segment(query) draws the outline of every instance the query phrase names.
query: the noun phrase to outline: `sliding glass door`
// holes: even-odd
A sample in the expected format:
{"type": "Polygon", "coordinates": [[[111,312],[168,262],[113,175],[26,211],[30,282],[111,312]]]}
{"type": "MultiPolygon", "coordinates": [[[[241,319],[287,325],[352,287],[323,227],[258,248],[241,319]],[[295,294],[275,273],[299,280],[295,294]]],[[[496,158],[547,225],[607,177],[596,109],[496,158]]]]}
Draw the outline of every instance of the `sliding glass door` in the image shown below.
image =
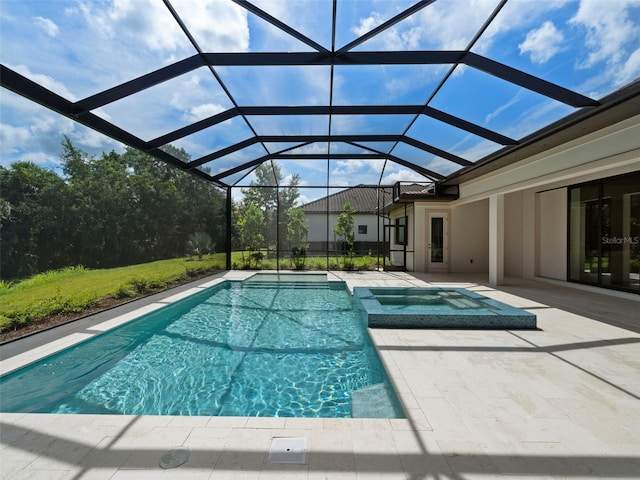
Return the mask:
{"type": "Polygon", "coordinates": [[[606,179],[569,188],[569,280],[636,292],[640,292],[640,172],[606,179]]]}

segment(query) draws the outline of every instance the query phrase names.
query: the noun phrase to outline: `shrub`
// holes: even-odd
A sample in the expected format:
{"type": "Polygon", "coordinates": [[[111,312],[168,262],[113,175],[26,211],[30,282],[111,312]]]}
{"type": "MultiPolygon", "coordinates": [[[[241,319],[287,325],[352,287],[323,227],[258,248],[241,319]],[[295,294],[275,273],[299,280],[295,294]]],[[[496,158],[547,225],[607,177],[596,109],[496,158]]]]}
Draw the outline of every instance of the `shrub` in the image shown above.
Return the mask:
{"type": "Polygon", "coordinates": [[[135,296],[135,292],[133,291],[129,285],[123,285],[118,288],[114,294],[114,297],[118,299],[125,298],[129,298],[135,296]]]}
{"type": "Polygon", "coordinates": [[[148,281],[145,279],[141,277],[134,277],[129,283],[136,293],[141,294],[142,294],[146,291],[149,286],[148,281]]]}

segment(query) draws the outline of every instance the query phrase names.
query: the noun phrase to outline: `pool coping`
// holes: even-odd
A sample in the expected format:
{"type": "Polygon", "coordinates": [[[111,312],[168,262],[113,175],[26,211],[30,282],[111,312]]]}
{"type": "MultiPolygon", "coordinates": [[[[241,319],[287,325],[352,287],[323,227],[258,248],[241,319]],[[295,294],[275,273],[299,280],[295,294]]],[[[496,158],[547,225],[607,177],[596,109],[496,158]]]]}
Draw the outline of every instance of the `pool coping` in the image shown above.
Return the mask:
{"type": "MultiPolygon", "coordinates": [[[[458,287],[356,287],[353,293],[366,313],[369,327],[380,328],[430,328],[445,329],[449,328],[462,329],[537,329],[537,318],[535,314],[526,311],[506,304],[490,298],[473,291],[458,287]],[[473,309],[469,308],[449,311],[439,310],[418,312],[414,310],[406,311],[386,309],[376,294],[377,291],[397,292],[401,294],[408,291],[412,293],[429,292],[443,292],[452,291],[472,300],[477,300],[493,309],[473,309]]],[[[424,307],[433,306],[424,304],[424,307]]]]}
{"type": "MultiPolygon", "coordinates": [[[[637,402],[628,395],[637,395],[639,333],[607,322],[613,315],[635,323],[638,299],[627,302],[535,282],[516,283],[501,289],[488,288],[486,275],[447,276],[329,272],[329,277],[356,285],[459,285],[478,290],[509,304],[537,312],[540,330],[516,332],[493,330],[484,331],[373,329],[369,331],[402,404],[408,419],[321,419],[249,417],[195,417],[0,413],[3,432],[0,457],[0,478],[110,478],[121,480],[132,478],[281,478],[318,479],[462,477],[482,475],[509,479],[563,477],[590,474],[636,479],[640,458],[637,453],[640,437],[630,427],[638,418],[637,402]],[[272,437],[308,437],[310,453],[307,466],[275,465],[265,463],[272,437]],[[172,471],[162,470],[157,464],[166,451],[180,444],[188,445],[192,456],[186,464],[172,471]]],[[[103,316],[73,330],[61,329],[56,332],[79,332],[108,318],[103,316]]],[[[35,343],[33,339],[19,342],[22,353],[35,343]]],[[[40,334],[41,342],[58,338],[52,334],[40,334]]],[[[115,317],[124,311],[108,312],[115,317]]]]}
{"type": "Polygon", "coordinates": [[[127,323],[143,315],[147,314],[230,279],[218,274],[194,282],[170,289],[136,301],[132,302],[61,325],[2,346],[2,351],[0,359],[0,376],[6,375],[68,348],[127,323]],[[35,344],[32,348],[21,348],[20,343],[35,344]]]}
{"type": "MultiPolygon", "coordinates": [[[[226,271],[185,284],[84,317],[74,321],[65,323],[3,345],[0,349],[0,377],[4,376],[54,354],[125,324],[141,316],[152,312],[226,281],[244,281],[259,273],[278,273],[269,271],[226,271]]],[[[343,281],[324,272],[327,282],[341,282],[343,281]]],[[[298,275],[297,271],[286,272],[287,275],[298,275]]]]}
{"type": "MultiPolygon", "coordinates": [[[[183,285],[79,319],[38,333],[44,337],[49,337],[59,332],[74,327],[72,331],[53,340],[7,357],[5,347],[11,343],[4,346],[0,358],[0,377],[3,377],[48,357],[126,324],[148,314],[225,282],[236,282],[249,280],[253,276],[266,273],[251,271],[232,271],[214,275],[183,285]]],[[[406,430],[410,423],[415,430],[415,420],[411,420],[407,415],[405,406],[392,381],[389,367],[380,356],[375,340],[369,331],[370,340],[384,371],[385,383],[392,387],[394,396],[405,417],[362,417],[342,418],[320,417],[332,420],[382,420],[391,422],[393,430],[406,430]]],[[[345,280],[324,273],[326,283],[343,284],[348,293],[353,296],[354,287],[350,287],[345,280]]],[[[10,412],[0,412],[0,415],[27,415],[30,413],[10,412]]],[[[31,336],[16,340],[24,342],[33,342],[31,336]]],[[[305,274],[294,272],[286,272],[288,276],[305,274]]],[[[251,417],[229,417],[233,418],[253,418],[251,417]]],[[[53,415],[69,415],[67,414],[49,414],[53,415]]],[[[112,414],[116,416],[123,416],[120,414],[112,414]]],[[[319,277],[324,274],[315,274],[319,277]]],[[[218,417],[204,416],[212,418],[218,417]]]]}

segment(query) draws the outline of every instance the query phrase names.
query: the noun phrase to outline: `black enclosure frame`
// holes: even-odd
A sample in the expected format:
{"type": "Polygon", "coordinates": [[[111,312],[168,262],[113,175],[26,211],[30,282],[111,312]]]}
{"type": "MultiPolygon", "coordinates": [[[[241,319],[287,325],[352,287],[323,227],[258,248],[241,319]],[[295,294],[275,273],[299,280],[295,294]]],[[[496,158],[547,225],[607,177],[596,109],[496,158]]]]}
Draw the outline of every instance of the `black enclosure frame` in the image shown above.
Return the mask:
{"type": "MultiPolygon", "coordinates": [[[[523,154],[517,154],[532,144],[633,95],[637,96],[639,89],[638,82],[624,93],[597,100],[470,51],[509,0],[501,0],[464,49],[435,51],[362,51],[355,48],[433,3],[437,0],[421,0],[346,45],[336,46],[337,11],[341,0],[332,0],[331,48],[324,47],[291,26],[274,17],[248,0],[231,0],[236,4],[309,47],[312,51],[296,52],[208,52],[203,49],[169,0],[161,0],[197,53],[194,55],[77,101],[71,101],[5,65],[0,65],[0,82],[3,87],[107,136],[212,183],[226,191],[227,205],[227,268],[230,268],[232,189],[238,187],[238,181],[230,177],[241,173],[243,179],[260,165],[273,160],[352,160],[377,159],[398,164],[412,170],[419,178],[434,181],[436,197],[441,185],[459,184],[464,175],[480,167],[491,170],[522,159],[523,154]],[[451,78],[455,68],[461,65],[487,74],[577,109],[573,114],[526,137],[514,139],[431,106],[433,98],[451,78]],[[228,97],[234,107],[149,140],[145,140],[97,115],[94,110],[190,72],[199,68],[206,68],[228,97]],[[334,67],[349,65],[424,65],[428,64],[449,65],[448,71],[424,103],[409,105],[334,105],[334,67]],[[324,105],[302,106],[262,105],[239,105],[215,69],[225,66],[310,66],[314,65],[330,66],[329,102],[324,105]],[[503,146],[500,150],[474,162],[453,153],[415,139],[408,135],[410,128],[422,115],[503,146]],[[240,117],[254,135],[232,145],[185,162],[164,150],[163,146],[235,117],[240,117]],[[326,135],[258,135],[251,122],[251,117],[263,116],[326,115],[328,120],[326,135]],[[348,135],[337,135],[333,132],[332,118],[342,115],[409,115],[411,119],[401,134],[372,134],[365,132],[348,135]],[[446,160],[450,168],[445,172],[426,168],[400,155],[397,147],[403,143],[424,152],[425,157],[436,156],[446,160]],[[261,145],[265,153],[249,160],[241,160],[234,166],[220,172],[215,161],[253,145],[261,145]],[[298,147],[327,142],[327,153],[303,154],[294,152],[298,147]],[[364,152],[351,154],[332,152],[331,144],[346,144],[360,148],[364,152]],[[267,143],[291,142],[291,148],[275,150],[267,143]]],[[[331,186],[328,178],[326,183],[304,187],[342,188],[346,186],[331,186]]],[[[378,188],[383,186],[381,173],[378,188]]]]}

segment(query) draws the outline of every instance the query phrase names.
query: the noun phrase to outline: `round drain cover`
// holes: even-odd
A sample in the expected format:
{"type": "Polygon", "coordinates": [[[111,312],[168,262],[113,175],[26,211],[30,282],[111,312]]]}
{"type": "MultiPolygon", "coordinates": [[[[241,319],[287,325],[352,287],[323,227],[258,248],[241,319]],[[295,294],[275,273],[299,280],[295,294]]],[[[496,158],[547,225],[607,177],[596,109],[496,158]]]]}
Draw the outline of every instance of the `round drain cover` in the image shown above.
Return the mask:
{"type": "Polygon", "coordinates": [[[189,456],[189,449],[185,446],[178,446],[167,452],[161,457],[160,461],[159,466],[164,469],[175,468],[183,464],[188,460],[189,456]]]}

